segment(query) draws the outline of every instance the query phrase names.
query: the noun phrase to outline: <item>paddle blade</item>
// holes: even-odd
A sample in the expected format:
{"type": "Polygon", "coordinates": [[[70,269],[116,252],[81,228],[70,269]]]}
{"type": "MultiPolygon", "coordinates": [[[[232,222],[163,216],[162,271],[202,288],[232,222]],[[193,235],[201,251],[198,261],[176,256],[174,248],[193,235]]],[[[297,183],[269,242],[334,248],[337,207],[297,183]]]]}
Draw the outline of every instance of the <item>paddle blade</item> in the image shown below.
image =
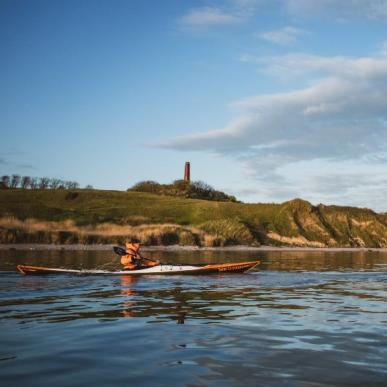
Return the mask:
{"type": "Polygon", "coordinates": [[[127,255],[127,253],[125,249],[121,247],[117,246],[114,246],[113,249],[115,253],[121,256],[123,256],[127,255]]]}

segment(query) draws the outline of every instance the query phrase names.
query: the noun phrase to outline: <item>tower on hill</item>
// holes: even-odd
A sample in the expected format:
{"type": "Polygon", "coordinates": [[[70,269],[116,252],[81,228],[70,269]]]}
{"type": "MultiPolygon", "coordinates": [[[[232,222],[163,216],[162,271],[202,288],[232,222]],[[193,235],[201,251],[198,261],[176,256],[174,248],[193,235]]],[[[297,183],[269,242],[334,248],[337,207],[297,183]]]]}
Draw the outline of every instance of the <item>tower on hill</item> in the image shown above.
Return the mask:
{"type": "Polygon", "coordinates": [[[184,175],[184,181],[188,183],[190,183],[190,162],[186,162],[185,164],[184,175]]]}

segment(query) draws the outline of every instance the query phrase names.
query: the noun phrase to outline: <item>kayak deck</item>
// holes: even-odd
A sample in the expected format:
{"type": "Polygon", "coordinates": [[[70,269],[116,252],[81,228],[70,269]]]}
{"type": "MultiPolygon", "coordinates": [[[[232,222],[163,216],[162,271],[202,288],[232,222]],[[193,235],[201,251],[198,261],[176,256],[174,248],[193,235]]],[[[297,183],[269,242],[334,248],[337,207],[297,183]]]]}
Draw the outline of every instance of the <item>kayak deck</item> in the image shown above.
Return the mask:
{"type": "Polygon", "coordinates": [[[212,264],[204,266],[174,265],[159,265],[152,267],[142,269],[114,271],[98,270],[79,270],[71,269],[53,268],[37,266],[19,265],[18,264],[17,269],[20,273],[25,275],[30,274],[40,275],[45,274],[65,274],[88,275],[175,275],[190,275],[203,274],[226,273],[238,273],[247,271],[258,265],[261,261],[247,261],[249,262],[244,262],[220,264],[212,264]]]}

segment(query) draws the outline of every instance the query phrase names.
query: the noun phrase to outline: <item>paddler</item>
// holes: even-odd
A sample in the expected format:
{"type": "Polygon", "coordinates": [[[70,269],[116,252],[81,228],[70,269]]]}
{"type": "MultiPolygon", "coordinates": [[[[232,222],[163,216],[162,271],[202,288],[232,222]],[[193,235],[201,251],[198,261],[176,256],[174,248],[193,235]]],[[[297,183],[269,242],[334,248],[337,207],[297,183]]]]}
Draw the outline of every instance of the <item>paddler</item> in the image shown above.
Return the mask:
{"type": "Polygon", "coordinates": [[[148,258],[143,257],[140,253],[140,249],[141,245],[139,239],[132,239],[129,243],[125,243],[125,248],[127,255],[121,256],[121,263],[124,267],[125,270],[133,270],[140,269],[146,267],[152,267],[158,265],[160,261],[155,261],[148,258]]]}

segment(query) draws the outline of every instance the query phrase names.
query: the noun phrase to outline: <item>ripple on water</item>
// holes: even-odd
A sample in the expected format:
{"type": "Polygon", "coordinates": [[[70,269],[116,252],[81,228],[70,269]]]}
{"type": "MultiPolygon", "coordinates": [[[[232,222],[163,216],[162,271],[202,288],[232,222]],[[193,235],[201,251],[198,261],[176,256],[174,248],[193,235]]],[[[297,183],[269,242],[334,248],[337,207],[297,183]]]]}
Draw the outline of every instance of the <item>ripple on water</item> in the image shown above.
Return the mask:
{"type": "Polygon", "coordinates": [[[9,273],[0,275],[0,371],[3,382],[10,386],[20,385],[20,367],[29,378],[30,384],[44,386],[56,383],[62,386],[92,383],[99,385],[157,384],[172,385],[246,385],[269,384],[297,385],[383,384],[387,377],[387,272],[327,271],[263,271],[248,275],[189,277],[174,277],[132,278],[51,276],[43,277],[24,277],[9,273]]]}

